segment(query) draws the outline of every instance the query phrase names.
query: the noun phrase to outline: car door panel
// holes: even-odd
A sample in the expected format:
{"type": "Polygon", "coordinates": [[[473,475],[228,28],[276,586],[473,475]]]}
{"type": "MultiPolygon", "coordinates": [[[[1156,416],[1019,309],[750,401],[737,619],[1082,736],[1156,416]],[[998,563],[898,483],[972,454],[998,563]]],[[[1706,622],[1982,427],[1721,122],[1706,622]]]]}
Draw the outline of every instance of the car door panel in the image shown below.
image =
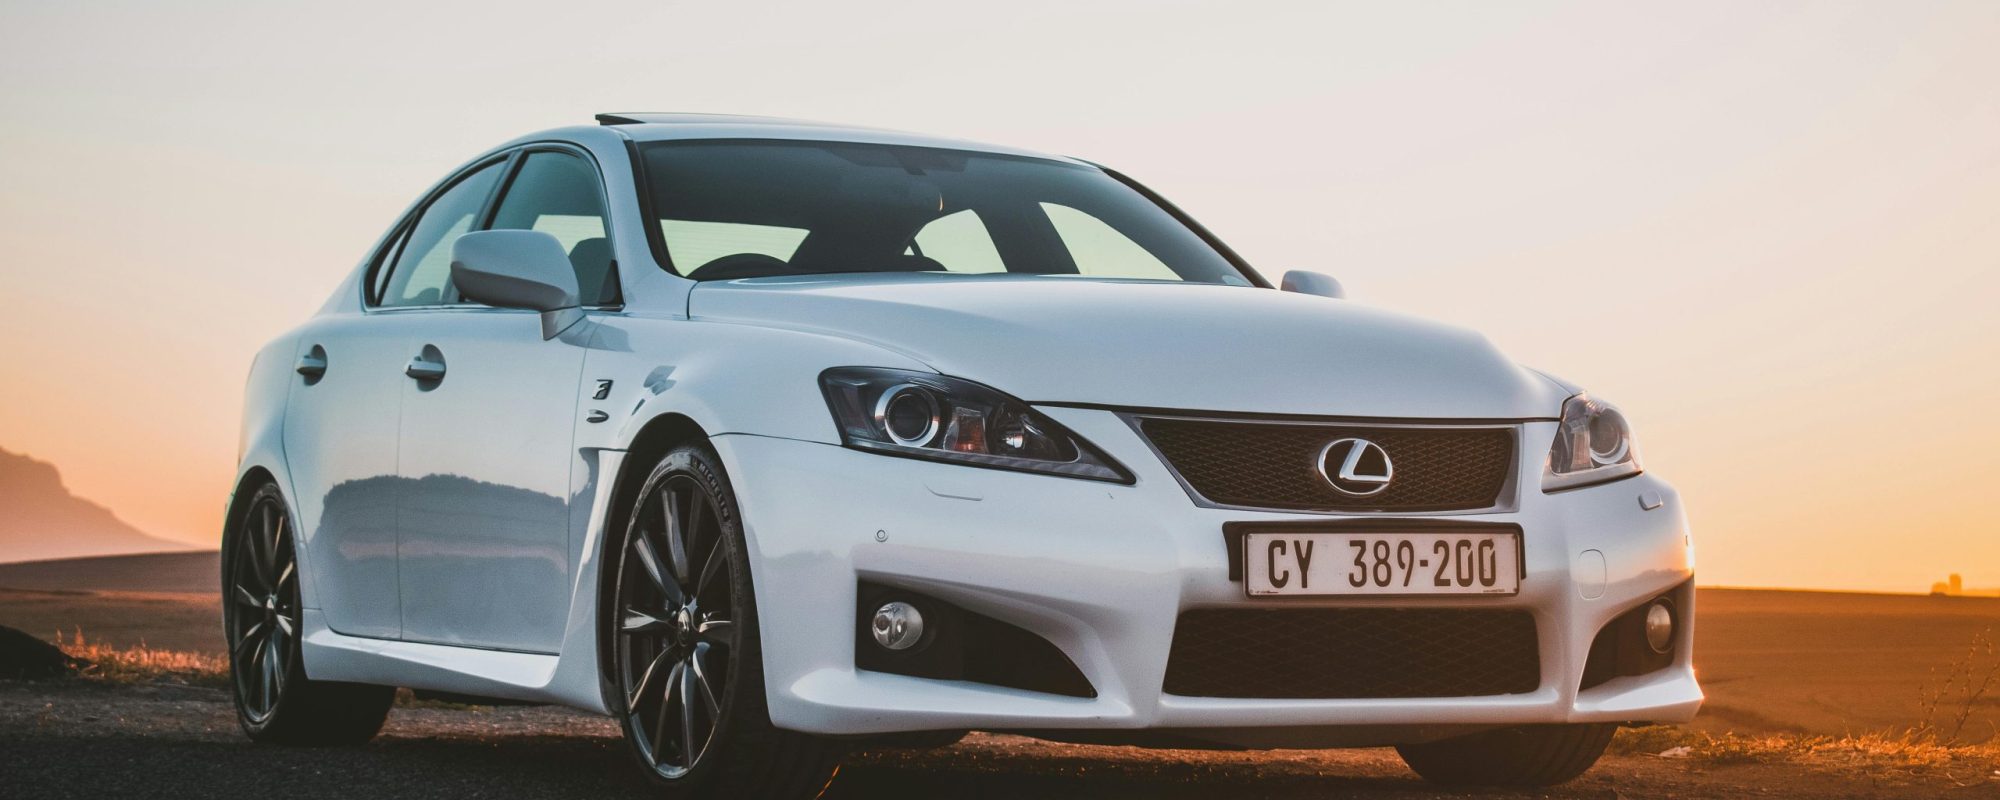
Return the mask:
{"type": "Polygon", "coordinates": [[[542,340],[536,314],[467,306],[426,312],[408,344],[408,358],[434,359],[444,370],[438,379],[404,378],[398,456],[404,490],[397,498],[403,636],[408,640],[534,652],[557,652],[567,617],[570,592],[569,519],[573,429],[585,349],[581,334],[542,340]]]}
{"type": "Polygon", "coordinates": [[[405,330],[394,318],[353,314],[320,318],[302,329],[298,343],[298,358],[316,357],[323,370],[316,375],[296,374],[298,383],[288,395],[283,441],[295,492],[294,504],[302,531],[297,541],[307,548],[316,594],[328,623],[337,633],[392,639],[401,634],[397,547],[396,499],[399,494],[396,447],[403,378],[400,369],[406,344],[405,330]]]}

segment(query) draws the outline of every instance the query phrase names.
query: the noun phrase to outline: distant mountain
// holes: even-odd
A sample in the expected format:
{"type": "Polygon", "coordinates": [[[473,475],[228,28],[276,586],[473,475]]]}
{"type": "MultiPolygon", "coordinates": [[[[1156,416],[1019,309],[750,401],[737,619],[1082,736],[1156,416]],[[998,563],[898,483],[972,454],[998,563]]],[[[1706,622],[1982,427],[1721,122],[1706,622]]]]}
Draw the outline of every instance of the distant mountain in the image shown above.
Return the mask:
{"type": "Polygon", "coordinates": [[[69,493],[54,465],[0,449],[0,562],[6,562],[131,553],[190,550],[192,546],[149,536],[117,518],[110,510],[69,493]]]}

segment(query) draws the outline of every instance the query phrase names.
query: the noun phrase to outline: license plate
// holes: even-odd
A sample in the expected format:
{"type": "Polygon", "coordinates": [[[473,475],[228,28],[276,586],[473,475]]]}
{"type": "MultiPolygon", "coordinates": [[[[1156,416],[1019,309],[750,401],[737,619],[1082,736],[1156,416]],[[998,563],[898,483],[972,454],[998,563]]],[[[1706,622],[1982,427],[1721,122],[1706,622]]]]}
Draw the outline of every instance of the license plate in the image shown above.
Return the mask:
{"type": "Polygon", "coordinates": [[[1509,532],[1444,533],[1246,533],[1243,538],[1246,590],[1250,596],[1511,595],[1519,591],[1520,553],[1518,534],[1509,532]]]}

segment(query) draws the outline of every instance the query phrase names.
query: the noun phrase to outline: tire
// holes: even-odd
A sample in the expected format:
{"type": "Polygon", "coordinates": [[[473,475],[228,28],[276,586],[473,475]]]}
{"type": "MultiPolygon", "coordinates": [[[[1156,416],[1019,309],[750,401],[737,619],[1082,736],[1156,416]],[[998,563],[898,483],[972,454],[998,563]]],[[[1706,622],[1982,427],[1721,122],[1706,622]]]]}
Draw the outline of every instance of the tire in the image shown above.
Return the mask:
{"type": "Polygon", "coordinates": [[[298,566],[289,512],[277,485],[266,484],[255,490],[239,512],[223,570],[223,616],[229,655],[232,691],[240,726],[254,742],[306,746],[354,745],[367,742],[381,729],[394,698],[394,688],[313,680],[306,676],[301,651],[302,625],[298,566]]]}
{"type": "Polygon", "coordinates": [[[1496,730],[1429,743],[1399,746],[1397,750],[1408,766],[1425,780],[1443,785],[1478,786],[1544,787],[1569,782],[1584,773],[1602,756],[1617,729],[1615,724],[1578,724],[1529,726],[1496,730]]]}
{"type": "Polygon", "coordinates": [[[611,601],[602,617],[613,702],[631,753],[651,782],[671,797],[808,799],[824,794],[837,771],[841,748],[830,740],[776,728],[768,716],[752,578],[738,506],[718,457],[703,444],[679,446],[665,455],[644,481],[617,545],[611,601]]]}

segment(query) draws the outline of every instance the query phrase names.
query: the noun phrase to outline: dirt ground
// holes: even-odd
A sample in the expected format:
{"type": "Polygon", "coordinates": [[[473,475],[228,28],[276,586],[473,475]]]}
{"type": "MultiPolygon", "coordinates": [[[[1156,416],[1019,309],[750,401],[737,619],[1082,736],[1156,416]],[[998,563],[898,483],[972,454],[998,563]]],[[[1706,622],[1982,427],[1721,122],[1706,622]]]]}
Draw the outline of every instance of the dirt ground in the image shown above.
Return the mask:
{"type": "MultiPolygon", "coordinates": [[[[251,745],[238,730],[224,689],[64,681],[53,683],[0,682],[0,795],[14,798],[195,797],[257,796],[386,800],[445,797],[607,798],[649,796],[609,720],[553,708],[398,708],[375,743],[352,749],[292,749],[251,745]]],[[[1009,736],[976,734],[955,747],[927,752],[878,751],[855,754],[830,798],[1206,798],[1606,798],[1883,798],[1898,800],[2000,797],[2000,761],[1918,771],[1770,764],[1719,765],[1638,755],[1611,756],[1574,784],[1538,792],[1446,792],[1419,782],[1388,750],[1217,753],[1060,745],[1009,736]]]]}
{"type": "MultiPolygon", "coordinates": [[[[250,746],[237,730],[225,691],[209,687],[86,681],[0,684],[0,797],[217,796],[255,790],[296,797],[640,796],[644,794],[609,720],[552,708],[399,707],[376,743],[354,750],[293,750],[250,746]]],[[[1922,720],[1920,689],[1940,678],[1980,632],[2000,627],[2000,600],[1704,589],[1698,598],[1697,660],[1710,700],[1695,731],[1838,735],[1900,730],[1922,720]]],[[[842,797],[1149,798],[1452,797],[1418,781],[1389,750],[1220,753],[1060,745],[1011,736],[976,734],[953,748],[928,752],[886,751],[857,753],[837,786],[842,797]]],[[[1655,797],[2000,798],[2000,759],[1918,767],[1877,762],[1672,759],[1628,746],[1575,783],[1542,793],[1474,793],[1482,797],[1611,798],[1655,797]]],[[[221,649],[215,597],[200,591],[213,567],[185,557],[158,573],[124,561],[99,591],[77,570],[35,579],[34,571],[0,568],[0,585],[29,583],[34,589],[0,589],[0,623],[45,636],[81,630],[90,641],[212,653],[221,649]]],[[[2000,701],[1975,705],[1965,739],[1982,742],[2000,731],[2000,701]]]]}

